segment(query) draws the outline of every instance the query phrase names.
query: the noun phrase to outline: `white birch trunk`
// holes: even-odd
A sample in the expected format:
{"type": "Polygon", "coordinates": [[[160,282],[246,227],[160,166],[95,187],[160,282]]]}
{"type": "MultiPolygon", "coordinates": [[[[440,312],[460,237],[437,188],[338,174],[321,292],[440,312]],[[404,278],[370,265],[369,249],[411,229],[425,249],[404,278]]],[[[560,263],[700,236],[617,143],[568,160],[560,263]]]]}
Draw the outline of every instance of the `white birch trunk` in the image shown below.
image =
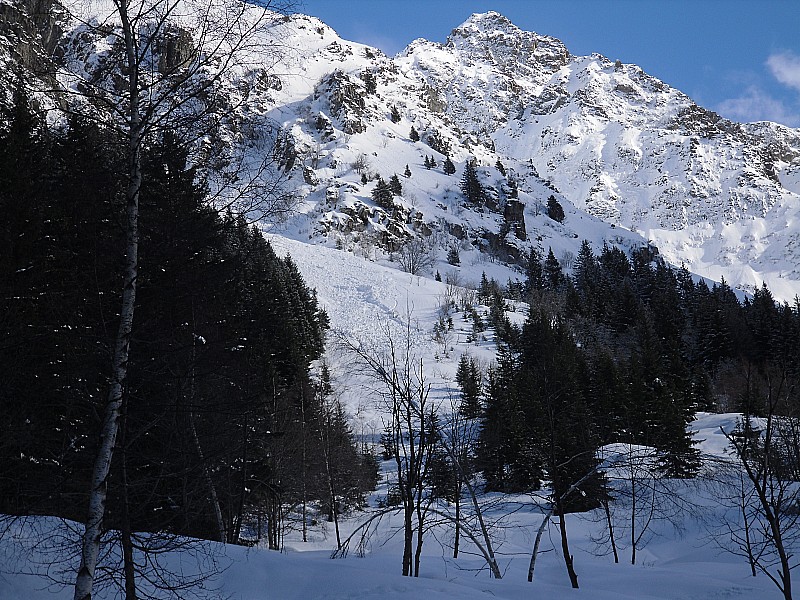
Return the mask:
{"type": "Polygon", "coordinates": [[[142,180],[140,151],[141,141],[141,126],[139,112],[138,89],[139,85],[134,34],[128,17],[126,0],[122,0],[116,5],[122,21],[129,70],[128,89],[130,98],[128,132],[129,180],[126,192],[126,249],[123,277],[123,291],[119,326],[113,352],[111,380],[99,445],[92,473],[88,512],[82,541],[81,562],[76,579],[74,600],[91,600],[95,573],[99,554],[107,496],[107,483],[119,426],[120,415],[129,359],[130,341],[135,309],[138,268],[138,241],[139,194],[142,180]]]}

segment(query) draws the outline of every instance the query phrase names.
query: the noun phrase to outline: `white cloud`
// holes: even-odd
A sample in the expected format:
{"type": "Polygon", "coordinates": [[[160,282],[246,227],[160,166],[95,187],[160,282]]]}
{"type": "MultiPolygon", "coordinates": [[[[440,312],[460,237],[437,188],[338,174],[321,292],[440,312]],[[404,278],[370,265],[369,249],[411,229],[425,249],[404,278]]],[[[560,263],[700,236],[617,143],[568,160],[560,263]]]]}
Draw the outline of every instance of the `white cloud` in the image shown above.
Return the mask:
{"type": "Polygon", "coordinates": [[[773,54],[768,57],[766,63],[771,73],[779,82],[800,92],[800,57],[789,51],[773,54]]]}
{"type": "MultiPolygon", "coordinates": [[[[756,86],[749,86],[742,96],[725,100],[718,104],[714,109],[722,116],[732,120],[743,122],[749,122],[766,120],[781,123],[791,127],[800,126],[800,114],[786,106],[784,102],[771,96],[756,86]]],[[[797,74],[798,78],[798,85],[800,85],[800,69],[797,74]]]]}

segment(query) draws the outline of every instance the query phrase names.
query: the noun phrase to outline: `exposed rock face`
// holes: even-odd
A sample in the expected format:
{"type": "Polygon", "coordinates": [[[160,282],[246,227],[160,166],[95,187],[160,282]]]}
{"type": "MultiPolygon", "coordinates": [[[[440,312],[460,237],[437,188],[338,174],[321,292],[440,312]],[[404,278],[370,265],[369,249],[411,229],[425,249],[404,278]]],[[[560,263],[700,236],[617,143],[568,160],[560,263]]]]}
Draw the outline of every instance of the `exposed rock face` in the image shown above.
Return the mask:
{"type": "Polygon", "coordinates": [[[159,58],[158,63],[159,72],[163,74],[168,74],[174,70],[190,62],[197,52],[191,33],[187,30],[176,27],[170,27],[165,31],[163,36],[157,41],[156,50],[159,58]]]}
{"type": "Polygon", "coordinates": [[[5,57],[13,59],[14,63],[23,69],[40,75],[52,71],[52,66],[48,57],[53,54],[64,33],[60,25],[61,9],[54,0],[17,0],[12,3],[0,2],[0,46],[5,57]]]}
{"type": "Polygon", "coordinates": [[[316,186],[319,184],[319,180],[314,170],[310,167],[307,166],[303,168],[303,176],[305,183],[311,186],[316,186]]]}
{"type": "Polygon", "coordinates": [[[524,203],[514,199],[508,199],[505,205],[503,215],[505,223],[511,232],[520,240],[525,241],[527,238],[524,215],[524,203]]]}
{"type": "Polygon", "coordinates": [[[362,120],[364,115],[366,89],[364,85],[357,83],[355,79],[340,71],[336,71],[321,81],[317,89],[317,94],[327,98],[331,115],[337,118],[340,130],[348,134],[362,133],[367,129],[362,120]]]}

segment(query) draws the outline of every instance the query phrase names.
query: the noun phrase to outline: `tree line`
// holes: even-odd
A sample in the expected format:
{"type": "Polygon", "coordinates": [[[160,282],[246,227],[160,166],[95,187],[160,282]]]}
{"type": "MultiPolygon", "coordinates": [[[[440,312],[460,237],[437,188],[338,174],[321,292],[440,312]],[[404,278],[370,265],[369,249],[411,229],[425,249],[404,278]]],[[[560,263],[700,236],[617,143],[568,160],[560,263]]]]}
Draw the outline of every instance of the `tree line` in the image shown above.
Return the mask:
{"type": "Polygon", "coordinates": [[[685,427],[698,410],[723,410],[761,416],[768,409],[765,390],[778,371],[787,382],[779,405],[783,415],[797,412],[797,384],[800,371],[800,303],[777,303],[765,284],[741,302],[724,280],[709,287],[704,280],[695,280],[685,268],[671,269],[652,247],[640,248],[629,257],[621,249],[604,246],[597,257],[588,242],[584,242],[568,275],[550,250],[546,259],[534,252],[529,258],[525,283],[503,290],[496,282],[483,280],[478,297],[491,306],[490,317],[498,335],[498,360],[483,379],[482,407],[476,407],[475,381],[462,385],[468,415],[479,413],[481,428],[477,459],[489,490],[517,491],[539,487],[543,477],[556,484],[558,477],[552,466],[569,460],[570,482],[589,470],[596,448],[614,441],[639,444],[658,448],[663,474],[670,477],[692,477],[699,461],[685,427]],[[530,313],[523,327],[512,326],[502,309],[505,294],[530,301],[530,313]]]}

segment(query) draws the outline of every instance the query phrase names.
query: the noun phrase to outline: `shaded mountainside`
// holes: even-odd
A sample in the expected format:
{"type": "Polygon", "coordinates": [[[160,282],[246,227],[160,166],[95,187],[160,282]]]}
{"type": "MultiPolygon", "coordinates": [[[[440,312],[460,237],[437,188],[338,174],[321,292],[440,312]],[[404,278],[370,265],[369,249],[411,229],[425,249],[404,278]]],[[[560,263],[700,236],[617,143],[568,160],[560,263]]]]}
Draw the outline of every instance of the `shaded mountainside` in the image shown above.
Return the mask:
{"type": "MultiPolygon", "coordinates": [[[[800,233],[796,228],[800,203],[800,132],[774,123],[739,124],[724,119],[637,67],[600,56],[574,57],[558,39],[519,29],[497,12],[474,15],[451,33],[444,45],[418,39],[393,59],[373,48],[344,40],[317,18],[294,14],[264,34],[267,45],[287,49],[281,56],[259,55],[214,84],[220,93],[217,109],[224,116],[212,141],[231,148],[225,169],[256,164],[258,157],[271,152],[300,198],[300,213],[283,230],[293,237],[374,256],[398,251],[409,238],[428,239],[442,254],[454,246],[477,259],[482,252],[513,263],[520,262],[531,245],[546,254],[550,246],[566,266],[584,238],[598,251],[605,242],[628,250],[651,242],[674,265],[684,264],[693,272],[752,291],[765,280],[778,298],[790,300],[800,292],[800,233]],[[484,193],[478,202],[465,200],[461,183],[466,164],[473,162],[484,193]],[[373,194],[380,178],[386,181],[398,174],[401,186],[385,202],[376,202],[373,194]],[[551,196],[566,209],[560,222],[547,215],[551,196]],[[453,175],[443,172],[448,156],[455,167],[453,175]]],[[[45,60],[80,60],[87,74],[101,64],[105,38],[52,13],[29,1],[22,19],[9,4],[2,4],[6,73],[12,73],[9,60],[37,73],[45,60]]]]}

